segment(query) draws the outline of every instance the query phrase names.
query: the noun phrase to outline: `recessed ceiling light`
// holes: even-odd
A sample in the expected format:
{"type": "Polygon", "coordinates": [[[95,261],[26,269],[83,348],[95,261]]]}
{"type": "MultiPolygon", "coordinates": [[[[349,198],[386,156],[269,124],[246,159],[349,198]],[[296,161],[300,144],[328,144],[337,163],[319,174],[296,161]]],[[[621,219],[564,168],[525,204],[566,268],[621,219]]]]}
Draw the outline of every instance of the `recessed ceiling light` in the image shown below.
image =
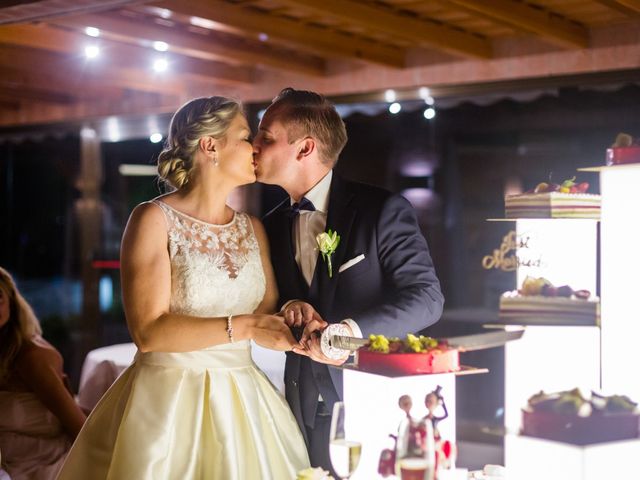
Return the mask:
{"type": "Polygon", "coordinates": [[[166,42],[160,41],[154,41],[153,44],[153,48],[157,51],[164,52],[168,50],[169,46],[166,42]]]}
{"type": "Polygon", "coordinates": [[[87,46],[86,46],[84,51],[86,58],[91,59],[93,59],[99,56],[100,52],[100,50],[98,46],[94,45],[89,45],[87,46]]]}
{"type": "Polygon", "coordinates": [[[162,141],[163,137],[161,133],[160,133],[157,132],[150,135],[149,140],[153,143],[158,143],[162,141]]]}
{"type": "Polygon", "coordinates": [[[393,89],[389,89],[385,91],[385,101],[390,102],[388,103],[395,102],[396,98],[396,93],[393,89]]]}
{"type": "Polygon", "coordinates": [[[436,115],[436,111],[434,108],[430,107],[426,109],[425,110],[423,114],[425,118],[429,120],[434,118],[436,115]]]}
{"type": "Polygon", "coordinates": [[[393,114],[396,114],[400,112],[401,110],[401,104],[397,102],[393,102],[389,107],[389,112],[393,114]]]}
{"type": "Polygon", "coordinates": [[[99,37],[100,35],[100,31],[98,28],[89,26],[85,28],[85,34],[92,37],[99,37]]]}
{"type": "Polygon", "coordinates": [[[159,72],[163,72],[167,70],[168,68],[168,61],[164,58],[157,58],[153,63],[153,67],[154,71],[159,72]]]}

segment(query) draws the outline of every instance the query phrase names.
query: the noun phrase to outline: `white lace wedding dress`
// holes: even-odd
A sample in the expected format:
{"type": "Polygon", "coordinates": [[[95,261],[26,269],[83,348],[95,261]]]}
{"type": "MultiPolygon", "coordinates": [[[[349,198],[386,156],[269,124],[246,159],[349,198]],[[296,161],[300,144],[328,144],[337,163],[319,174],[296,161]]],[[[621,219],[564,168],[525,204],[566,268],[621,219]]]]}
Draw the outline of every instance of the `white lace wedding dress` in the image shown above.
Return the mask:
{"type": "MultiPolygon", "coordinates": [[[[304,440],[286,402],[252,360],[249,341],[240,341],[185,353],[138,352],[134,364],[123,373],[97,405],[74,444],[58,479],[177,480],[190,479],[223,480],[294,479],[297,471],[309,466],[304,440]]],[[[239,212],[227,225],[207,224],[177,211],[160,200],[154,200],[164,213],[167,223],[172,273],[171,311],[195,316],[216,317],[253,312],[265,295],[265,281],[258,246],[249,217],[239,212]]]]}

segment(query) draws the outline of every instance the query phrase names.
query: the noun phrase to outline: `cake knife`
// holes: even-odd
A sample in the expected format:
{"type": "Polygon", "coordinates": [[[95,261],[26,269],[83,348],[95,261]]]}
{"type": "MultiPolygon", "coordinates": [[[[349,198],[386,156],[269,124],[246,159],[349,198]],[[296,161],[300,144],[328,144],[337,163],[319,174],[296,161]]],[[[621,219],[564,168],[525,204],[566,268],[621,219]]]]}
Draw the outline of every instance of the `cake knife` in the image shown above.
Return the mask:
{"type": "MultiPolygon", "coordinates": [[[[502,346],[506,344],[506,342],[516,340],[522,337],[524,329],[506,331],[502,330],[492,332],[439,339],[439,343],[446,343],[449,347],[457,349],[462,352],[486,349],[502,346]]],[[[330,346],[339,349],[353,351],[369,343],[369,339],[337,335],[333,335],[330,339],[330,346]]]]}

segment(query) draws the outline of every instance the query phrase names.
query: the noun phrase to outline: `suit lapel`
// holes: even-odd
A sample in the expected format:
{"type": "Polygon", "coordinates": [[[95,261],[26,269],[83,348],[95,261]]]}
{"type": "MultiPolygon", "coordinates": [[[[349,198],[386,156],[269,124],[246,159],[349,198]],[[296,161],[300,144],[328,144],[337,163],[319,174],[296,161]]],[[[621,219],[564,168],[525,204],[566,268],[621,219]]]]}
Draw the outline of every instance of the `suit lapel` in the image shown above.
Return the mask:
{"type": "Polygon", "coordinates": [[[325,231],[331,229],[337,232],[341,239],[338,247],[332,257],[333,274],[331,279],[328,274],[328,267],[320,253],[318,257],[310,291],[316,293],[319,303],[319,311],[323,316],[330,315],[338,281],[338,268],[343,263],[346,253],[351,229],[356,212],[351,203],[354,194],[347,192],[345,182],[334,173],[330,193],[326,227],[325,231]]]}

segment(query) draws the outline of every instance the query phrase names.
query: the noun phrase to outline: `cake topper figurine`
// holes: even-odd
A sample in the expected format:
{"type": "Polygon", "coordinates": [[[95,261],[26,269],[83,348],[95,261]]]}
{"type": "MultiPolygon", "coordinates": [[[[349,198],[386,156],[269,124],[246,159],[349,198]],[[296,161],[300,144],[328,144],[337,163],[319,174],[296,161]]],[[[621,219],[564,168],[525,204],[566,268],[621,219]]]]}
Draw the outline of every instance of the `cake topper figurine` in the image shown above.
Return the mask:
{"type": "Polygon", "coordinates": [[[442,395],[441,394],[442,387],[439,384],[436,389],[425,396],[425,406],[428,411],[424,418],[431,421],[433,428],[434,436],[437,442],[441,437],[437,425],[440,421],[446,419],[448,416],[448,411],[442,395]],[[440,406],[442,406],[443,414],[439,416],[435,414],[440,406]]]}
{"type": "Polygon", "coordinates": [[[398,400],[398,405],[401,410],[405,412],[406,416],[406,417],[411,418],[410,412],[413,404],[412,403],[412,399],[410,395],[404,395],[400,396],[398,400]]]}

